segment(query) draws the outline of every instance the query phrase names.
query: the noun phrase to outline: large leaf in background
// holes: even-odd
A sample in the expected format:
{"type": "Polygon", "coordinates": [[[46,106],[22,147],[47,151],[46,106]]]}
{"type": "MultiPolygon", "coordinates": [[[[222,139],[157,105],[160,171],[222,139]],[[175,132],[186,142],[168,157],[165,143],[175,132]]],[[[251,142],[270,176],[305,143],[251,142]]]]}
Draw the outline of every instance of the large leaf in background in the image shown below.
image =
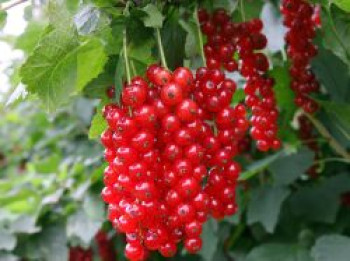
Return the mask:
{"type": "Polygon", "coordinates": [[[280,185],[287,185],[293,182],[299,177],[304,174],[307,169],[313,164],[314,156],[314,152],[304,147],[295,154],[285,156],[279,158],[271,164],[269,168],[274,176],[274,180],[275,184],[280,185]]]}
{"type": "Polygon", "coordinates": [[[85,6],[75,15],[74,20],[76,26],[79,33],[83,35],[86,35],[91,33],[96,30],[97,27],[100,19],[101,14],[100,9],[99,9],[92,5],[89,5],[85,6]]]}
{"type": "Polygon", "coordinates": [[[47,25],[45,23],[37,21],[33,21],[29,22],[26,28],[24,33],[17,38],[15,44],[15,48],[20,49],[24,51],[29,54],[34,50],[41,37],[44,32],[47,25]]]}
{"type": "Polygon", "coordinates": [[[5,26],[7,17],[7,12],[2,10],[0,10],[0,30],[5,26]]]}
{"type": "Polygon", "coordinates": [[[350,176],[346,173],[344,173],[324,180],[321,184],[317,184],[312,186],[308,186],[301,188],[295,193],[294,193],[290,199],[290,205],[293,215],[297,216],[301,218],[305,221],[310,221],[327,223],[332,224],[335,220],[339,209],[340,195],[345,192],[350,191],[350,176]]]}
{"type": "MultiPolygon", "coordinates": [[[[246,22],[247,21],[251,19],[259,17],[260,14],[263,6],[265,2],[261,0],[247,0],[243,1],[237,0],[237,2],[241,2],[243,5],[243,11],[245,18],[246,22]]],[[[233,20],[236,21],[242,21],[242,17],[241,6],[237,6],[237,7],[234,13],[233,14],[233,20]]]]}
{"type": "Polygon", "coordinates": [[[203,244],[202,248],[199,253],[199,254],[202,258],[205,261],[212,261],[216,251],[218,242],[218,225],[216,221],[212,219],[209,219],[203,226],[203,230],[202,234],[203,244]]]}
{"type": "Polygon", "coordinates": [[[331,0],[331,2],[335,3],[337,6],[347,12],[350,12],[350,2],[347,0],[331,0]]]}
{"type": "Polygon", "coordinates": [[[350,67],[350,18],[349,14],[343,11],[334,5],[331,5],[327,11],[323,12],[322,26],[324,34],[323,35],[324,44],[327,49],[329,49],[341,59],[350,67]]]}
{"type": "Polygon", "coordinates": [[[43,260],[52,261],[58,261],[67,260],[68,256],[67,239],[65,229],[63,224],[57,224],[47,227],[43,231],[40,235],[39,240],[39,248],[35,251],[42,252],[43,260]]]}
{"type": "Polygon", "coordinates": [[[245,260],[248,261],[304,261],[313,261],[307,249],[301,247],[297,245],[289,244],[280,244],[274,243],[276,244],[270,243],[272,244],[265,244],[257,247],[252,250],[248,255],[245,260]]]}
{"type": "Polygon", "coordinates": [[[3,250],[11,251],[12,250],[15,248],[17,241],[15,236],[11,233],[7,231],[3,230],[0,227],[0,251],[3,250]]]}
{"type": "Polygon", "coordinates": [[[102,109],[104,105],[104,102],[97,107],[97,111],[92,120],[91,125],[89,131],[89,139],[94,139],[98,138],[107,127],[107,123],[102,114],[102,109]]]}
{"type": "Polygon", "coordinates": [[[174,69],[182,65],[185,54],[186,33],[184,29],[178,24],[180,19],[179,14],[176,10],[168,19],[164,25],[161,32],[162,40],[164,48],[165,55],[168,65],[170,69],[174,69]]]}
{"type": "Polygon", "coordinates": [[[102,43],[96,39],[90,39],[79,45],[75,33],[72,31],[53,30],[44,37],[40,42],[38,46],[31,55],[21,69],[21,74],[23,83],[27,84],[28,91],[39,96],[43,101],[47,109],[51,111],[68,101],[70,96],[82,90],[84,86],[101,72],[106,61],[106,57],[102,43]]]}
{"type": "Polygon", "coordinates": [[[245,180],[247,180],[251,178],[262,171],[266,169],[269,165],[280,157],[285,154],[285,151],[281,151],[266,157],[260,160],[257,160],[252,163],[246,167],[245,171],[241,173],[240,177],[239,178],[240,181],[245,180]]]}
{"type": "Polygon", "coordinates": [[[333,101],[338,102],[343,102],[350,101],[350,76],[349,69],[346,64],[344,64],[342,60],[336,56],[330,51],[320,47],[318,55],[312,60],[312,67],[317,77],[330,95],[333,101]]]}
{"type": "Polygon", "coordinates": [[[277,187],[265,186],[257,188],[252,191],[251,200],[248,206],[247,219],[247,223],[251,225],[252,223],[260,222],[265,228],[268,233],[273,233],[278,220],[279,215],[281,207],[285,199],[289,196],[290,192],[288,188],[282,187],[277,187]]]}
{"type": "Polygon", "coordinates": [[[153,4],[149,4],[142,9],[146,14],[146,15],[143,19],[144,24],[146,27],[161,28],[164,20],[165,19],[164,17],[157,7],[153,4]]]}
{"type": "Polygon", "coordinates": [[[100,220],[93,219],[88,216],[85,210],[81,209],[78,210],[78,211],[68,218],[67,225],[67,236],[73,239],[76,238],[78,239],[86,245],[89,245],[91,241],[102,225],[102,221],[100,220]]]}
{"type": "Polygon", "coordinates": [[[338,123],[342,126],[339,126],[344,129],[345,133],[349,135],[350,131],[350,106],[349,104],[341,103],[337,103],[329,101],[324,101],[320,102],[322,106],[330,116],[330,117],[334,117],[331,119],[336,119],[338,123]]]}
{"type": "Polygon", "coordinates": [[[350,256],[350,238],[345,236],[339,235],[327,235],[319,238],[312,249],[312,255],[316,261],[348,261],[350,256]]]}

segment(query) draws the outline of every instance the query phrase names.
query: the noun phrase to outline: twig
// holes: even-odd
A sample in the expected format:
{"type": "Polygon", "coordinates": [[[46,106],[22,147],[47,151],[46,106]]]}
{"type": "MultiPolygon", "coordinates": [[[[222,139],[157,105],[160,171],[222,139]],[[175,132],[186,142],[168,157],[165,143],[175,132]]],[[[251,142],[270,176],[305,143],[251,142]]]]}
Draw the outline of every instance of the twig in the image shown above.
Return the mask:
{"type": "Polygon", "coordinates": [[[197,30],[199,42],[199,47],[201,55],[202,60],[203,62],[203,66],[206,66],[206,60],[203,45],[204,47],[203,39],[201,31],[199,19],[198,14],[198,4],[196,4],[195,9],[195,18],[197,30]]]}
{"type": "Polygon", "coordinates": [[[14,7],[23,3],[27,2],[29,0],[19,0],[17,1],[16,1],[11,4],[8,4],[10,5],[4,7],[0,9],[2,11],[6,11],[14,7]]]}
{"type": "Polygon", "coordinates": [[[125,64],[127,80],[129,84],[131,81],[130,67],[127,51],[127,40],[126,29],[124,29],[123,34],[123,51],[125,64]]]}
{"type": "Polygon", "coordinates": [[[329,144],[337,154],[341,155],[344,158],[348,160],[350,160],[350,155],[345,148],[343,148],[341,144],[335,139],[323,125],[320,121],[311,115],[310,114],[306,114],[306,115],[308,118],[313,124],[318,131],[325,139],[329,141],[329,144]]]}
{"type": "Polygon", "coordinates": [[[156,28],[156,36],[158,44],[158,47],[159,51],[162,64],[163,67],[168,69],[167,63],[166,60],[164,51],[161,37],[160,30],[159,28],[156,28]]]}

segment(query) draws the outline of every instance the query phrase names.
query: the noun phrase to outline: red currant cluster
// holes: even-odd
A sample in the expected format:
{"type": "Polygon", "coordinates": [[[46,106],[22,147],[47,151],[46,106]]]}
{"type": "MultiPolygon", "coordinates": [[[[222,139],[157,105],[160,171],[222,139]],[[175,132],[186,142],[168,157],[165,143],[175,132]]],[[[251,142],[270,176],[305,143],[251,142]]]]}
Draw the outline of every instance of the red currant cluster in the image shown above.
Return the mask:
{"type": "Polygon", "coordinates": [[[113,243],[108,237],[107,233],[102,230],[101,230],[96,234],[95,239],[98,249],[99,257],[101,261],[113,261],[117,260],[116,257],[116,253],[114,249],[113,243]]]}
{"type": "Polygon", "coordinates": [[[90,249],[88,249],[86,250],[80,247],[71,247],[69,251],[69,261],[92,261],[93,259],[93,251],[90,249]]]}
{"type": "Polygon", "coordinates": [[[287,53],[291,60],[290,74],[293,79],[290,86],[296,95],[295,100],[295,104],[300,107],[305,111],[309,113],[313,113],[318,110],[318,104],[308,96],[312,93],[319,91],[319,83],[310,68],[310,61],[317,53],[317,47],[311,42],[316,35],[316,27],[319,22],[319,17],[317,20],[317,14],[315,17],[314,7],[306,1],[302,0],[282,0],[281,11],[284,16],[284,25],[289,29],[285,37],[288,47],[287,53]]]}
{"type": "Polygon", "coordinates": [[[237,178],[240,172],[240,166],[231,159],[238,154],[238,142],[243,139],[249,127],[249,123],[246,118],[246,111],[244,105],[238,105],[234,107],[229,106],[236,88],[235,82],[226,78],[224,73],[218,69],[210,69],[202,67],[197,70],[194,97],[198,104],[201,104],[201,110],[206,122],[211,123],[212,128],[207,127],[206,135],[203,138],[203,145],[205,149],[205,159],[210,169],[206,186],[205,191],[210,197],[210,202],[209,207],[214,218],[220,219],[227,215],[233,215],[236,211],[235,199],[237,178]]]}
{"type": "MultiPolygon", "coordinates": [[[[303,140],[303,144],[305,145],[315,153],[315,157],[314,159],[316,162],[319,158],[319,152],[320,150],[317,141],[317,137],[314,133],[313,130],[314,130],[313,126],[311,122],[305,115],[302,115],[298,117],[299,129],[299,137],[302,142],[303,140]]],[[[310,167],[307,171],[308,175],[313,178],[317,178],[317,169],[319,168],[319,164],[314,164],[314,165],[310,167]]]]}
{"type": "Polygon", "coordinates": [[[235,89],[235,82],[226,79],[219,70],[204,72],[201,68],[197,74],[202,80],[194,79],[190,70],[183,67],[176,69],[173,73],[157,65],[151,65],[147,70],[147,81],[140,77],[135,77],[123,88],[121,105],[109,104],[104,107],[103,114],[109,126],[100,139],[105,147],[105,159],[109,164],[104,173],[105,188],[102,193],[103,200],[109,204],[109,219],[117,230],[126,234],[127,243],[124,255],[131,260],[144,260],[148,255],[148,251],[158,250],[165,257],[174,256],[177,250],[177,244],[184,240],[184,245],[189,253],[197,253],[201,248],[202,242],[200,237],[203,223],[207,220],[208,213],[218,217],[234,214],[236,209],[235,198],[235,187],[240,167],[230,159],[237,154],[232,138],[236,136],[243,136],[248,125],[245,119],[245,110],[243,106],[230,109],[229,104],[235,89]],[[199,92],[205,90],[216,94],[221,93],[219,103],[208,100],[201,108],[196,98],[199,92]],[[211,121],[212,125],[217,124],[219,129],[218,135],[214,135],[215,128],[206,122],[215,118],[216,122],[211,121]],[[208,168],[215,168],[209,176],[209,182],[204,186],[208,168]],[[203,88],[205,80],[208,84],[203,88]]]}
{"type": "Polygon", "coordinates": [[[281,142],[277,137],[278,125],[277,127],[278,112],[273,90],[274,80],[266,76],[269,66],[268,58],[263,53],[259,52],[266,47],[267,41],[266,36],[262,33],[263,25],[261,19],[254,19],[248,22],[238,23],[233,23],[224,9],[218,9],[210,16],[206,10],[202,9],[198,11],[198,16],[202,31],[207,37],[207,42],[204,47],[207,63],[207,67],[211,69],[219,69],[222,67],[230,72],[239,71],[247,80],[244,90],[246,97],[245,102],[246,106],[250,108],[252,113],[250,120],[252,126],[251,135],[257,142],[257,148],[262,151],[266,151],[270,149],[276,150],[280,148],[281,142]],[[235,58],[236,53],[238,58],[235,58]]]}

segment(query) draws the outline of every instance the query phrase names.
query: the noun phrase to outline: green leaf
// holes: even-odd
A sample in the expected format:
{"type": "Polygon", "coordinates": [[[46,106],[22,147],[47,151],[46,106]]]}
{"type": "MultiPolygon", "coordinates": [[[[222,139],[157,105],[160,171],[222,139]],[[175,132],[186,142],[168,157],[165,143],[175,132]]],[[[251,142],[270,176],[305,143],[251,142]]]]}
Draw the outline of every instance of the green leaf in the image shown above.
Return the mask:
{"type": "Polygon", "coordinates": [[[99,40],[95,39],[90,39],[79,45],[75,34],[63,32],[59,30],[53,30],[40,41],[39,45],[21,68],[21,74],[23,83],[27,84],[29,92],[36,94],[42,99],[47,109],[51,111],[68,101],[70,96],[82,90],[84,86],[101,72],[107,59],[104,50],[103,46],[99,40]]]}
{"type": "Polygon", "coordinates": [[[68,218],[67,227],[67,236],[73,239],[76,238],[78,239],[86,245],[89,245],[91,241],[102,225],[102,221],[97,220],[93,220],[87,216],[86,212],[82,209],[79,209],[79,210],[68,218]]]}
{"type": "Polygon", "coordinates": [[[67,260],[68,258],[67,238],[65,230],[63,224],[57,223],[45,228],[41,234],[40,232],[39,241],[39,247],[36,251],[43,254],[43,260],[48,261],[58,261],[67,260]]]}
{"type": "Polygon", "coordinates": [[[13,233],[18,233],[31,234],[39,232],[41,230],[39,226],[38,228],[36,225],[36,217],[34,216],[23,215],[21,216],[13,222],[12,222],[10,227],[9,230],[13,233]]]}
{"type": "Polygon", "coordinates": [[[280,185],[288,185],[295,181],[299,177],[304,174],[307,169],[313,164],[314,156],[314,152],[304,147],[295,154],[285,156],[278,159],[271,164],[269,168],[273,174],[275,180],[275,184],[280,185]]]}
{"type": "Polygon", "coordinates": [[[322,106],[330,116],[335,118],[341,125],[343,127],[348,131],[350,131],[350,106],[349,104],[341,103],[337,103],[329,101],[322,101],[320,102],[322,106]]]}
{"type": "Polygon", "coordinates": [[[170,69],[174,70],[178,67],[182,66],[185,55],[186,32],[184,30],[179,24],[180,17],[178,12],[175,11],[167,20],[162,29],[161,34],[166,60],[168,65],[170,69]]]}
{"type": "Polygon", "coordinates": [[[108,127],[106,121],[103,116],[102,113],[102,109],[104,105],[105,104],[101,104],[101,105],[97,107],[97,111],[92,120],[91,125],[89,131],[89,139],[94,139],[98,138],[107,127],[108,127]]]}
{"type": "Polygon", "coordinates": [[[332,0],[333,4],[334,3],[340,8],[347,12],[350,12],[350,2],[347,0],[332,0]]]}
{"type": "Polygon", "coordinates": [[[218,225],[216,221],[212,219],[209,219],[203,226],[203,230],[202,234],[203,244],[202,248],[199,253],[199,254],[202,258],[205,261],[212,261],[214,256],[216,252],[218,241],[218,234],[217,236],[218,230],[218,225]]]}
{"type": "Polygon", "coordinates": [[[324,34],[323,35],[323,39],[325,47],[330,50],[341,59],[350,67],[350,18],[349,14],[343,11],[334,5],[331,5],[327,11],[323,14],[324,16],[322,20],[323,23],[322,26],[324,34]]]}
{"type": "Polygon", "coordinates": [[[331,224],[335,222],[336,218],[339,208],[339,198],[341,194],[347,192],[345,191],[350,191],[350,177],[345,173],[326,179],[322,183],[311,186],[307,186],[300,189],[294,193],[290,199],[290,205],[292,213],[296,216],[301,218],[304,221],[308,221],[321,222],[331,224]]]}
{"type": "Polygon", "coordinates": [[[327,235],[321,237],[317,240],[315,245],[312,249],[312,255],[316,261],[348,261],[350,256],[350,238],[345,236],[339,235],[327,235]]]}
{"type": "Polygon", "coordinates": [[[123,54],[123,53],[121,50],[119,57],[116,68],[115,73],[115,93],[116,101],[119,105],[120,101],[121,95],[123,88],[123,81],[125,77],[125,70],[126,72],[125,64],[125,60],[123,54]]]}
{"type": "Polygon", "coordinates": [[[286,151],[281,151],[269,156],[268,156],[263,159],[255,161],[249,165],[247,167],[245,171],[241,173],[240,177],[239,178],[240,181],[247,180],[251,178],[265,169],[272,163],[286,153],[284,152],[286,151]]]}
{"type": "Polygon", "coordinates": [[[17,240],[15,236],[11,233],[7,231],[0,229],[0,250],[5,250],[10,251],[14,249],[17,243],[17,240]]]}
{"type": "Polygon", "coordinates": [[[7,13],[6,11],[2,10],[0,10],[0,30],[6,25],[7,13]]]}
{"type": "Polygon", "coordinates": [[[238,1],[236,0],[215,0],[217,1],[213,1],[214,8],[223,8],[229,12],[230,13],[231,13],[236,9],[238,5],[238,1]]]}
{"type": "Polygon", "coordinates": [[[20,258],[12,254],[8,253],[0,253],[0,260],[5,261],[16,261],[20,260],[20,258]]]}
{"type": "Polygon", "coordinates": [[[95,193],[87,193],[84,197],[83,208],[88,218],[92,220],[104,222],[106,216],[105,213],[105,205],[103,201],[101,199],[100,195],[95,193]]]}
{"type": "Polygon", "coordinates": [[[312,67],[317,77],[322,84],[326,89],[330,95],[332,99],[336,102],[343,102],[350,101],[350,89],[348,88],[350,84],[350,80],[349,69],[345,63],[339,58],[330,51],[323,48],[319,48],[318,55],[313,59],[312,63],[312,67]]]}
{"type": "Polygon", "coordinates": [[[270,76],[275,79],[274,92],[275,90],[276,100],[279,107],[286,111],[289,116],[295,111],[296,107],[294,101],[294,96],[295,96],[293,92],[289,87],[290,83],[290,75],[287,66],[282,67],[278,66],[279,67],[274,67],[269,73],[270,76]]]}
{"type": "Polygon", "coordinates": [[[79,33],[83,35],[86,35],[91,33],[96,30],[97,27],[99,22],[101,13],[100,14],[100,9],[99,9],[92,5],[88,5],[86,6],[85,6],[75,15],[74,20],[76,26],[79,33]]]}
{"type": "Polygon", "coordinates": [[[38,43],[45,30],[46,26],[46,24],[42,22],[34,21],[30,21],[32,22],[29,22],[26,28],[24,33],[17,38],[15,44],[15,48],[20,49],[24,51],[29,54],[34,50],[38,43]]]}
{"type": "Polygon", "coordinates": [[[146,15],[143,19],[144,24],[146,27],[161,28],[164,20],[165,19],[164,17],[157,7],[153,4],[149,4],[140,10],[143,10],[146,14],[146,15]]]}
{"type": "Polygon", "coordinates": [[[282,244],[272,243],[270,244],[265,244],[257,247],[252,250],[248,255],[245,260],[248,261],[282,261],[280,260],[287,261],[313,261],[308,252],[308,250],[303,248],[296,245],[288,244],[282,244]]]}
{"type": "Polygon", "coordinates": [[[284,187],[279,187],[263,186],[265,187],[260,187],[252,191],[251,200],[248,206],[247,219],[247,223],[251,225],[252,223],[260,222],[265,228],[268,233],[273,233],[277,223],[280,211],[282,204],[286,198],[290,195],[289,189],[284,187]]]}
{"type": "Polygon", "coordinates": [[[102,44],[99,40],[94,38],[90,40],[84,44],[80,47],[77,53],[78,61],[77,60],[78,70],[78,75],[77,90],[82,90],[90,81],[98,76],[102,71],[107,60],[107,57],[104,51],[104,48],[102,44]]]}

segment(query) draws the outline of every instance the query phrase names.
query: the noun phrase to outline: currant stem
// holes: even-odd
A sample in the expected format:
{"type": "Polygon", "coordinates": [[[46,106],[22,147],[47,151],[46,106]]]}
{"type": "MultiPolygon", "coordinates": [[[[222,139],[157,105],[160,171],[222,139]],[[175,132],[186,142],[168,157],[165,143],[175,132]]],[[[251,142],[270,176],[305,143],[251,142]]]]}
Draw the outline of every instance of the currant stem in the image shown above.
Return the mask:
{"type": "Polygon", "coordinates": [[[123,52],[125,64],[127,80],[128,83],[132,82],[131,81],[131,79],[130,66],[127,51],[127,38],[126,29],[124,29],[123,32],[123,52]]]}
{"type": "Polygon", "coordinates": [[[239,1],[240,3],[240,10],[242,21],[245,22],[246,20],[246,18],[244,8],[244,2],[243,1],[245,0],[241,0],[239,1]]]}
{"type": "Polygon", "coordinates": [[[329,144],[337,154],[341,155],[344,158],[348,160],[350,160],[350,155],[346,150],[346,149],[342,147],[340,143],[333,137],[322,123],[312,115],[306,113],[306,115],[308,118],[313,124],[320,134],[327,140],[328,140],[329,144]]]}
{"type": "Polygon", "coordinates": [[[156,28],[156,34],[158,45],[158,47],[160,55],[162,66],[167,69],[168,69],[167,63],[166,60],[164,51],[162,42],[161,38],[160,29],[158,28],[156,28]]]}
{"type": "Polygon", "coordinates": [[[204,46],[203,42],[203,37],[201,31],[199,20],[198,13],[198,4],[196,4],[195,9],[195,18],[197,29],[198,36],[199,42],[199,47],[203,64],[203,66],[206,66],[206,60],[203,46],[204,46]]]}
{"type": "Polygon", "coordinates": [[[10,9],[19,5],[28,1],[29,0],[20,0],[16,1],[9,5],[2,8],[0,8],[1,11],[5,11],[10,10],[10,9]]]}

